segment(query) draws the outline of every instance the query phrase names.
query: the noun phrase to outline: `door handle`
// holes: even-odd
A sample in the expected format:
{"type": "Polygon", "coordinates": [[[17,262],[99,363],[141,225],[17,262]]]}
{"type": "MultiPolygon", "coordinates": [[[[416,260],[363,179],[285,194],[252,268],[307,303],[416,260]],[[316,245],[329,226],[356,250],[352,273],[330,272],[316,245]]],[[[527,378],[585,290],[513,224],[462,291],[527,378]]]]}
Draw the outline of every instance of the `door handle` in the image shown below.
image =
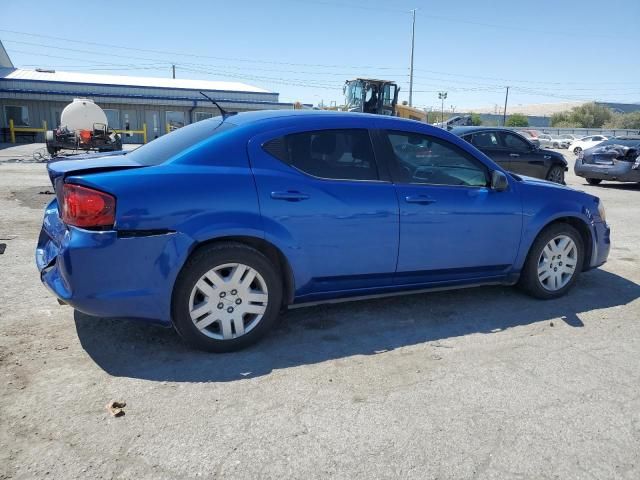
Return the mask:
{"type": "Polygon", "coordinates": [[[270,194],[272,199],[291,201],[291,202],[305,200],[311,197],[307,194],[296,191],[275,191],[270,194]]]}
{"type": "Polygon", "coordinates": [[[516,158],[520,157],[520,154],[516,153],[510,153],[509,156],[512,157],[516,158]]]}
{"type": "Polygon", "coordinates": [[[413,196],[406,196],[404,200],[408,203],[427,204],[431,204],[436,202],[436,200],[431,198],[424,195],[417,195],[413,196]]]}

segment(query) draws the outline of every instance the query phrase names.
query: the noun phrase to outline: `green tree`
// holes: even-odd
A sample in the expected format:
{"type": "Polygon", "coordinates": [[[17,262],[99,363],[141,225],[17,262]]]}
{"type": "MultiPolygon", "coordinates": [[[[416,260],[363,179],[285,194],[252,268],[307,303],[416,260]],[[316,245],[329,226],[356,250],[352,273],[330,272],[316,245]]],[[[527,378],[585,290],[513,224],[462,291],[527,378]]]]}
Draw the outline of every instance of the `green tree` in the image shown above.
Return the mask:
{"type": "Polygon", "coordinates": [[[507,120],[505,126],[510,127],[525,127],[529,126],[528,119],[525,115],[519,113],[515,113],[510,115],[507,120]]]}
{"type": "Polygon", "coordinates": [[[478,126],[482,125],[482,120],[479,114],[471,112],[470,114],[471,118],[471,125],[474,126],[478,126]]]}
{"type": "Polygon", "coordinates": [[[623,114],[614,114],[612,118],[605,124],[605,128],[635,129],[640,129],[640,111],[636,111],[638,112],[634,112],[623,114]]]}
{"type": "Polygon", "coordinates": [[[610,109],[602,105],[593,102],[574,107],[568,111],[556,113],[551,116],[551,126],[556,127],[591,128],[601,128],[608,122],[612,120],[614,115],[610,109]]]}

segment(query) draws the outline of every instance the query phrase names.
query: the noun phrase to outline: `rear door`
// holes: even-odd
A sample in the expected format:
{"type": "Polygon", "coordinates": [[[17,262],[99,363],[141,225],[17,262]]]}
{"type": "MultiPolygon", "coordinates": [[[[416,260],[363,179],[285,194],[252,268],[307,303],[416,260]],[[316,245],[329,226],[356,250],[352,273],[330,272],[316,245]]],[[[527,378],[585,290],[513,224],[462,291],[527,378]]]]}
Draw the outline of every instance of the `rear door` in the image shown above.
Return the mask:
{"type": "Polygon", "coordinates": [[[297,296],[316,293],[386,285],[391,283],[396,265],[399,233],[398,204],[394,188],[384,171],[380,169],[375,157],[369,131],[363,128],[346,128],[305,130],[297,127],[259,135],[249,141],[249,153],[257,187],[261,211],[264,221],[266,239],[279,247],[291,261],[295,275],[297,296]]]}

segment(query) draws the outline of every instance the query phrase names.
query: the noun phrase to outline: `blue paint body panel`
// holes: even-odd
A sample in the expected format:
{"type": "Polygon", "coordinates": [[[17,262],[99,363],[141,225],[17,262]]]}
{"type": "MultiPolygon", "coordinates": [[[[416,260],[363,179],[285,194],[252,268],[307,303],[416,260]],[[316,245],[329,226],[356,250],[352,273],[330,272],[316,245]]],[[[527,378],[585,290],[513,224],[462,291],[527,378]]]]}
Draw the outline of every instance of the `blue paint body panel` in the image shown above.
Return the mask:
{"type": "MultiPolygon", "coordinates": [[[[393,183],[392,176],[383,174],[379,181],[331,180],[312,177],[278,160],[262,148],[264,142],[293,132],[345,128],[369,129],[373,139],[376,131],[389,129],[423,133],[448,141],[472,155],[491,171],[502,169],[471,145],[448,132],[414,121],[360,114],[318,112],[310,113],[276,111],[241,114],[225,119],[236,127],[192,144],[156,166],[143,148],[134,155],[123,154],[85,155],[48,164],[49,173],[59,197],[64,182],[78,183],[116,196],[116,223],[110,231],[90,231],[63,224],[56,199],[47,207],[35,257],[43,282],[58,298],[89,314],[110,317],[133,317],[171,325],[171,298],[176,278],[192,251],[204,242],[231,237],[249,237],[270,243],[282,253],[293,275],[293,302],[299,302],[412,289],[497,283],[512,284],[517,280],[532,242],[547,224],[567,216],[584,223],[592,236],[589,269],[605,263],[610,249],[609,229],[598,215],[598,198],[549,182],[509,176],[509,189],[498,193],[487,187],[457,187],[393,183]],[[274,199],[272,192],[299,192],[305,197],[300,200],[274,199]],[[406,203],[406,196],[425,195],[435,200],[429,204],[406,203]]],[[[384,159],[374,141],[378,166],[385,173],[384,159]]]]}

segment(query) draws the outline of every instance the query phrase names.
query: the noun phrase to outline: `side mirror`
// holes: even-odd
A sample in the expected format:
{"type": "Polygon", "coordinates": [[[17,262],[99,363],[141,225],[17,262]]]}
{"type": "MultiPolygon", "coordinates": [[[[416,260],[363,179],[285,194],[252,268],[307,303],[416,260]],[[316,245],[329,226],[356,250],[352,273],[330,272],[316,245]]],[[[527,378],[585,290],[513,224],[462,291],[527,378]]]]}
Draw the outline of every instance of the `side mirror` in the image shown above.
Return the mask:
{"type": "Polygon", "coordinates": [[[508,180],[506,175],[502,171],[494,170],[491,175],[491,189],[498,192],[507,190],[509,186],[508,180]]]}

